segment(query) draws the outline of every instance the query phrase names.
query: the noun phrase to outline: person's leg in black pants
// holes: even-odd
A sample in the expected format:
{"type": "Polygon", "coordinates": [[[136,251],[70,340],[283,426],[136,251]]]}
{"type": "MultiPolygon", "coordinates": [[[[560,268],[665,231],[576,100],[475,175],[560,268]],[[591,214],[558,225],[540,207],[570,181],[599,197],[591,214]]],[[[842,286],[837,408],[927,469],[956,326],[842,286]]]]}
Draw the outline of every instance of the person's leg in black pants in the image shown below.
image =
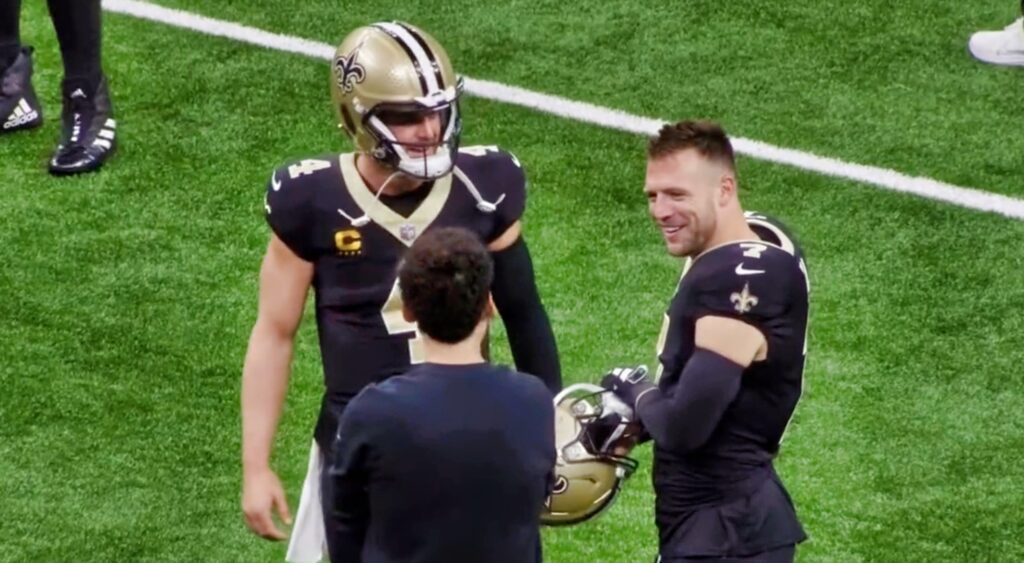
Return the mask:
{"type": "Polygon", "coordinates": [[[19,27],[21,0],[0,0],[0,134],[36,127],[43,123],[41,107],[32,86],[32,51],[30,47],[23,47],[20,42],[20,31],[19,27]]]}
{"type": "Polygon", "coordinates": [[[61,141],[50,162],[50,172],[59,175],[74,174],[98,169],[115,150],[115,124],[107,84],[101,66],[101,0],[48,0],[49,8],[60,46],[64,68],[64,79],[62,85],[62,128],[61,141]]]}

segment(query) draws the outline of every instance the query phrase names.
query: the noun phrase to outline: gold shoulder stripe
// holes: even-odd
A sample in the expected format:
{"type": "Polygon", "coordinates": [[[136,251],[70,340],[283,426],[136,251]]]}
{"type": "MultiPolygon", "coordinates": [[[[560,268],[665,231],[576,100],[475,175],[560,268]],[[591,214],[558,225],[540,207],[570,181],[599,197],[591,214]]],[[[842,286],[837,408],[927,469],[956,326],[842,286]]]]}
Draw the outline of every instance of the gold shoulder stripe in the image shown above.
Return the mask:
{"type": "Polygon", "coordinates": [[[449,174],[437,179],[432,190],[410,217],[405,218],[374,198],[374,194],[356,170],[354,153],[346,153],[339,156],[339,163],[346,188],[358,206],[369,218],[387,231],[406,246],[410,246],[419,235],[423,233],[438,216],[448,199],[452,184],[452,175],[449,174]]]}

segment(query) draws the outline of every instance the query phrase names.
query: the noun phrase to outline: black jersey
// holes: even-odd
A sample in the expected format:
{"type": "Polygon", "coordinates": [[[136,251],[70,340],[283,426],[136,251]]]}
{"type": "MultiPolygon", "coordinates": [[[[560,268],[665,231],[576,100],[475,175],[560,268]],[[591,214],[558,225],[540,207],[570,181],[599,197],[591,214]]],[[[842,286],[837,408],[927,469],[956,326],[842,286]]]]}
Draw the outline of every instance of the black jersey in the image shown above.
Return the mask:
{"type": "MultiPolygon", "coordinates": [[[[659,344],[658,386],[664,394],[671,395],[694,348],[695,324],[699,318],[710,315],[735,318],[760,330],[767,341],[767,357],[754,362],[743,371],[739,392],[706,442],[693,451],[673,451],[655,444],[653,477],[657,498],[656,513],[665,556],[674,553],[665,544],[684,543],[676,555],[711,555],[762,550],[798,542],[805,538],[771,464],[801,394],[806,345],[809,283],[801,251],[781,224],[762,215],[747,213],[747,222],[761,240],[737,241],[710,249],[687,263],[665,319],[659,344]],[[696,513],[705,508],[726,506],[741,498],[748,508],[758,495],[772,498],[759,512],[743,512],[751,529],[713,532],[704,531],[696,513]]],[[[722,520],[719,513],[709,520],[722,520]]]]}
{"type": "Polygon", "coordinates": [[[410,365],[423,360],[417,326],[402,319],[400,294],[397,282],[397,265],[406,249],[426,230],[437,227],[461,227],[476,233],[486,244],[496,239],[520,218],[525,208],[525,176],[516,158],[496,147],[467,147],[459,150],[452,173],[419,188],[421,201],[406,217],[378,200],[356,170],[354,154],[329,155],[300,160],[276,169],[268,185],[265,202],[267,221],[278,238],[298,256],[314,264],[313,284],[319,341],[328,396],[346,400],[368,384],[404,372],[410,365]]]}

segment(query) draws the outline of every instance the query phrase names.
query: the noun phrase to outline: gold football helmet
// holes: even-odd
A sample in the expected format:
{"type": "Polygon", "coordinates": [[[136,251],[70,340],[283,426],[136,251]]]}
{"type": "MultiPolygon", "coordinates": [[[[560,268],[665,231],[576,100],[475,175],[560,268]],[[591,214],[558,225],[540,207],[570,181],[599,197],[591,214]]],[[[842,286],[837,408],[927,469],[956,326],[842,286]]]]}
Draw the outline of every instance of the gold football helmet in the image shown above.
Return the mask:
{"type": "Polygon", "coordinates": [[[338,115],[339,124],[353,140],[358,150],[370,155],[390,168],[424,180],[438,178],[450,172],[453,167],[461,130],[458,100],[462,90],[462,79],[456,75],[446,52],[434,38],[416,27],[400,22],[381,22],[355,29],[338,45],[332,65],[331,88],[333,106],[338,115]],[[397,140],[381,116],[440,112],[442,137],[434,153],[413,157],[397,140]]]}
{"type": "Polygon", "coordinates": [[[590,384],[576,384],[567,387],[555,397],[555,436],[557,455],[554,486],[541,516],[542,524],[552,526],[577,524],[596,516],[611,505],[620,490],[622,482],[635,472],[638,463],[631,458],[613,453],[614,444],[621,439],[628,438],[629,419],[618,415],[622,410],[612,409],[605,397],[609,395],[603,388],[590,384]],[[617,417],[607,432],[593,433],[589,427],[611,415],[617,417]],[[602,437],[595,439],[597,433],[602,437]]]}

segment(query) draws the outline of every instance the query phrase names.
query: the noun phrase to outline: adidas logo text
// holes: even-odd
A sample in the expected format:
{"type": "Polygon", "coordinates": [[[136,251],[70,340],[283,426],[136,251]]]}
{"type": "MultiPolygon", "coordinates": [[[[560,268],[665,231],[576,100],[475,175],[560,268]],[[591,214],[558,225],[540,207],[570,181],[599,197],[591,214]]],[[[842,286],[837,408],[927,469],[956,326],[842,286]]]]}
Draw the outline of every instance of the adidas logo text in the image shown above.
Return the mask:
{"type": "Polygon", "coordinates": [[[39,115],[37,111],[31,108],[24,98],[22,98],[11,114],[8,119],[3,125],[4,130],[14,128],[37,119],[39,115]]]}
{"type": "Polygon", "coordinates": [[[38,116],[38,112],[34,110],[32,112],[16,117],[12,116],[14,119],[9,120],[3,124],[3,128],[6,129],[17,127],[25,123],[35,120],[38,116]]]}

